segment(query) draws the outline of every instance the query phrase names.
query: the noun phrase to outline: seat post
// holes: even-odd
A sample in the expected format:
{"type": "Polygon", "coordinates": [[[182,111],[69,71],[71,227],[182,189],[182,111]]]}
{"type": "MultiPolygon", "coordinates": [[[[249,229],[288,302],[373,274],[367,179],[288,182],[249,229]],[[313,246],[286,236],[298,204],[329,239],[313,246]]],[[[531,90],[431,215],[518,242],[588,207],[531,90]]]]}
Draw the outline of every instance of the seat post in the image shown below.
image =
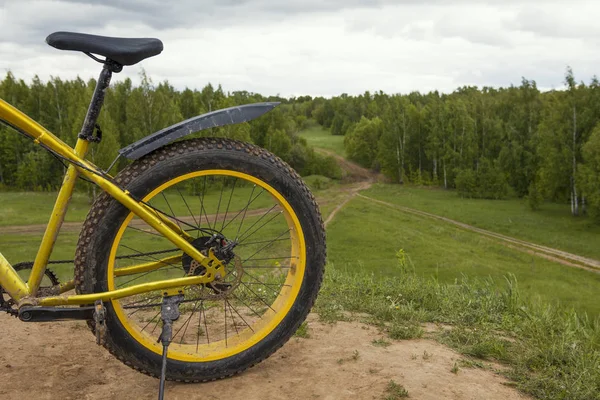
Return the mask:
{"type": "MultiPolygon", "coordinates": [[[[94,141],[94,129],[104,101],[106,90],[109,86],[113,72],[119,72],[122,68],[122,66],[110,60],[106,60],[97,82],[81,131],[78,135],[78,138],[87,141],[94,141]]],[[[79,156],[85,156],[80,154],[79,156]]]]}

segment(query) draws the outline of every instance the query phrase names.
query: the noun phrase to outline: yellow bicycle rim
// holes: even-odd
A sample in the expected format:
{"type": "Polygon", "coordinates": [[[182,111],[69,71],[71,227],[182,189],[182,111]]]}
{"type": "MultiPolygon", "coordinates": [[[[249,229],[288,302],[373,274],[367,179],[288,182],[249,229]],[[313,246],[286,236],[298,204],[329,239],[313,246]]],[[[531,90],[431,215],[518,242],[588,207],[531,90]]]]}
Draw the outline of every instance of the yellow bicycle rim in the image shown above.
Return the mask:
{"type": "MultiPolygon", "coordinates": [[[[306,249],[303,233],[299,220],[291,206],[285,198],[271,186],[259,179],[244,173],[227,170],[204,170],[186,174],[173,179],[163,184],[154,190],[143,199],[146,203],[166,189],[180,182],[194,178],[210,176],[217,176],[238,178],[254,184],[265,190],[273,197],[280,208],[289,228],[291,244],[291,250],[290,265],[284,282],[278,295],[275,300],[258,321],[236,333],[235,336],[204,344],[200,347],[196,344],[184,344],[174,341],[169,348],[169,358],[187,362],[205,362],[223,359],[240,353],[254,346],[261,341],[275,329],[289,312],[295,302],[303,282],[306,263],[306,249]]],[[[113,300],[112,305],[121,324],[134,339],[148,349],[159,355],[162,353],[162,345],[157,342],[156,337],[142,331],[138,325],[126,315],[120,300],[113,300]]],[[[134,215],[130,213],[121,226],[116,236],[110,251],[107,273],[108,290],[116,290],[115,275],[115,270],[117,251],[122,238],[134,215]]],[[[225,326],[227,323],[227,311],[225,311],[225,326]]]]}

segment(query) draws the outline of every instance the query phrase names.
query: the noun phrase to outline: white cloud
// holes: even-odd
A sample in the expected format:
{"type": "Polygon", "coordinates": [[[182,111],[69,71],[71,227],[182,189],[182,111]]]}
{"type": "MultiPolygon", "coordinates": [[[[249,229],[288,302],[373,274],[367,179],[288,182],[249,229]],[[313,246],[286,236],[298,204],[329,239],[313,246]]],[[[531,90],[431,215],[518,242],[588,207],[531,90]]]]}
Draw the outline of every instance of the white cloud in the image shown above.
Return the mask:
{"type": "MultiPolygon", "coordinates": [[[[200,88],[209,82],[223,84],[224,90],[247,90],[267,94],[298,95],[332,95],[380,90],[391,93],[398,92],[438,90],[449,92],[462,85],[497,86],[519,84],[522,76],[536,80],[541,88],[561,87],[565,68],[571,64],[578,79],[588,81],[600,63],[600,29],[593,19],[600,7],[592,2],[546,2],[404,1],[295,1],[275,3],[267,0],[213,1],[200,2],[189,0],[168,3],[151,0],[54,2],[48,0],[26,1],[0,1],[0,25],[4,27],[0,43],[0,70],[11,70],[18,77],[30,79],[37,73],[43,80],[52,75],[71,79],[79,74],[84,79],[97,76],[100,66],[82,55],[71,52],[60,52],[45,45],[44,37],[53,31],[68,30],[127,37],[159,37],[165,44],[164,53],[139,63],[156,82],[166,79],[177,87],[200,88]]],[[[140,66],[127,67],[115,80],[130,75],[136,82],[140,66]]]]}

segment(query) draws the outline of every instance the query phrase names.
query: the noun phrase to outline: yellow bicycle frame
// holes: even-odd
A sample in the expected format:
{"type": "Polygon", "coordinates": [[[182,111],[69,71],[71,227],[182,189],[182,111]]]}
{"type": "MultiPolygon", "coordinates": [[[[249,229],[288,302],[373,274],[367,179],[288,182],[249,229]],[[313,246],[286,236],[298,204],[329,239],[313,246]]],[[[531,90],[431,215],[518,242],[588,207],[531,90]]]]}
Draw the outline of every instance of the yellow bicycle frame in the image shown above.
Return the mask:
{"type": "MultiPolygon", "coordinates": [[[[34,139],[35,143],[45,146],[70,162],[36,257],[31,273],[27,282],[21,278],[4,256],[0,252],[0,284],[13,300],[19,304],[48,306],[65,305],[80,305],[93,303],[97,300],[107,301],[155,290],[162,290],[191,285],[196,285],[213,281],[218,274],[225,276],[224,267],[214,255],[204,256],[189,243],[190,236],[170,220],[132,197],[129,192],[121,189],[103,176],[108,176],[95,165],[85,160],[89,143],[87,139],[78,138],[75,148],[69,146],[29,117],[14,107],[0,99],[0,121],[4,121],[19,131],[34,139]],[[76,180],[79,174],[96,184],[184,252],[203,265],[207,269],[203,275],[186,277],[139,284],[127,288],[107,292],[81,295],[59,295],[73,288],[75,283],[71,281],[56,287],[56,296],[38,297],[38,290],[69,204],[76,180]]],[[[115,270],[116,275],[127,275],[157,269],[181,257],[176,256],[154,262],[131,266],[115,270]]]]}

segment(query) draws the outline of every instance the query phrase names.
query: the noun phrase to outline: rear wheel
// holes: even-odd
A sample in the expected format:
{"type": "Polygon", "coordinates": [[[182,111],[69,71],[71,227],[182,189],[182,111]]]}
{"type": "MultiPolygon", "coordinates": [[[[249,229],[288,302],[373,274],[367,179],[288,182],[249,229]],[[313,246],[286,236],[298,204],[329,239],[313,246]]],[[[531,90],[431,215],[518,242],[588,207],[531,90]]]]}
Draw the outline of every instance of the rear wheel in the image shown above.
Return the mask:
{"type": "MultiPolygon", "coordinates": [[[[185,287],[180,319],[174,323],[172,344],[169,348],[168,379],[188,381],[206,381],[233,375],[261,361],[285,343],[304,320],[314,302],[322,280],[325,257],[325,236],[321,218],[314,198],[296,173],[285,163],[263,149],[239,142],[220,139],[200,139],[178,142],[160,149],[137,161],[122,171],[116,178],[119,185],[148,204],[179,227],[194,246],[206,255],[211,249],[225,266],[226,276],[210,284],[185,287]]],[[[80,294],[119,289],[146,282],[202,274],[203,268],[115,200],[104,194],[95,202],[82,230],[76,254],[76,284],[80,294]],[[123,274],[129,268],[153,264],[151,269],[140,269],[134,274],[123,274]]],[[[160,312],[162,292],[150,292],[113,301],[107,304],[107,332],[105,346],[126,364],[154,376],[159,376],[162,346],[156,342],[161,329],[160,312]]]]}

